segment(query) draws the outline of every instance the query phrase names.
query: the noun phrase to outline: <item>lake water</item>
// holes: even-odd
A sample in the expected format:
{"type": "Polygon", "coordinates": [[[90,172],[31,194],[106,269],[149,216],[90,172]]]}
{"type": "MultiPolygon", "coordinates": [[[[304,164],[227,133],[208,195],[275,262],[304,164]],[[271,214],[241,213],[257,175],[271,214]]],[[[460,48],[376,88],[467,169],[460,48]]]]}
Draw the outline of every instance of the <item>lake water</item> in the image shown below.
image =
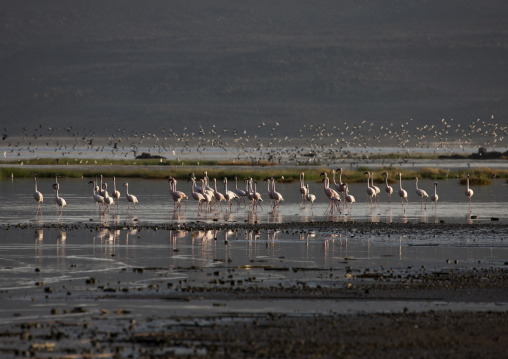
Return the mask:
{"type": "MultiPolygon", "coordinates": [[[[43,216],[36,217],[36,203],[33,198],[33,179],[0,180],[0,214],[3,226],[0,232],[0,297],[4,305],[0,312],[2,323],[61,317],[49,314],[52,307],[70,313],[76,306],[88,308],[86,312],[100,314],[103,309],[127,308],[143,319],[148,314],[156,316],[159,309],[169,313],[195,315],[228,312],[296,312],[301,313],[402,311],[405,307],[413,311],[435,310],[506,310],[508,303],[444,303],[437,301],[379,301],[370,303],[323,301],[320,306],[309,306],[308,301],[270,301],[269,306],[252,301],[247,304],[229,298],[226,306],[217,306],[214,300],[192,301],[188,303],[163,301],[164,296],[171,296],[177,286],[220,287],[231,282],[244,286],[292,286],[301,283],[311,286],[343,288],[349,282],[348,274],[377,273],[392,276],[477,269],[505,268],[508,257],[508,236],[504,226],[497,230],[495,224],[508,222],[506,181],[497,179],[489,186],[473,187],[472,219],[464,189],[455,178],[439,181],[439,201],[435,210],[429,203],[423,211],[412,180],[402,183],[409,195],[409,205],[404,213],[397,195],[390,205],[382,192],[380,203],[370,207],[365,184],[351,184],[350,191],[357,200],[352,209],[331,215],[324,215],[328,202],[320,183],[308,183],[317,198],[313,208],[300,206],[299,183],[278,184],[277,189],[286,198],[277,211],[271,211],[264,186],[258,189],[264,196],[263,210],[251,211],[248,205],[234,205],[231,213],[224,210],[198,214],[196,201],[190,200],[175,213],[166,180],[129,179],[129,190],[139,198],[137,209],[128,210],[124,191],[118,206],[101,216],[92,197],[92,188],[87,179],[61,179],[60,194],[68,203],[61,217],[51,187],[54,179],[40,179],[37,185],[46,198],[42,206],[43,216]],[[338,225],[321,231],[308,225],[283,230],[155,230],[157,225],[199,222],[211,223],[273,223],[333,221],[338,225]],[[341,222],[438,222],[442,221],[458,223],[493,223],[495,227],[456,227],[442,230],[439,226],[391,233],[374,229],[365,231],[341,226],[341,222]],[[96,301],[112,290],[120,300],[96,301]],[[143,293],[143,300],[138,302],[132,293],[143,293]],[[94,285],[86,284],[93,277],[94,285]]],[[[431,193],[433,181],[421,180],[418,185],[431,193]]],[[[183,183],[178,189],[189,192],[189,183],[183,183]]]]}
{"type": "MultiPolygon", "coordinates": [[[[38,189],[43,193],[42,216],[36,217],[37,204],[33,198],[34,187],[32,179],[16,179],[0,181],[0,215],[4,224],[34,223],[38,222],[43,224],[84,222],[118,224],[137,222],[144,223],[176,223],[201,221],[206,222],[227,222],[274,223],[320,221],[423,222],[437,223],[442,220],[448,222],[461,223],[490,222],[493,217],[498,218],[504,224],[508,219],[508,185],[504,179],[494,179],[490,186],[473,186],[472,208],[470,216],[468,199],[464,194],[465,186],[459,184],[457,179],[438,180],[438,190],[439,200],[436,207],[429,201],[426,210],[421,207],[420,198],[416,194],[414,181],[403,181],[403,187],[408,193],[409,203],[404,213],[399,196],[395,192],[390,205],[382,183],[377,185],[382,189],[379,203],[371,207],[366,190],[366,184],[351,184],[349,193],[357,199],[352,208],[345,208],[340,215],[336,210],[332,216],[329,211],[324,215],[329,203],[324,193],[322,184],[309,182],[310,190],[317,198],[312,209],[310,205],[302,206],[298,183],[277,183],[276,188],[285,198],[278,211],[272,211],[267,194],[266,182],[262,182],[258,188],[263,198],[262,207],[252,212],[248,205],[233,205],[231,211],[216,209],[209,212],[197,212],[197,201],[191,198],[184,203],[180,211],[174,211],[174,204],[170,196],[168,182],[162,180],[128,179],[130,193],[136,195],[139,201],[136,211],[133,207],[127,212],[127,202],[122,179],[117,179],[117,185],[122,194],[117,207],[112,207],[108,213],[101,215],[92,197],[92,185],[88,184],[89,179],[59,179],[61,196],[68,202],[61,215],[55,203],[52,187],[55,179],[38,179],[38,189]]],[[[419,188],[425,189],[430,196],[433,192],[433,180],[419,180],[419,188]]],[[[178,182],[178,189],[185,192],[190,198],[190,184],[186,182],[178,182]]],[[[112,179],[105,179],[109,184],[108,188],[112,188],[112,179]]]]}

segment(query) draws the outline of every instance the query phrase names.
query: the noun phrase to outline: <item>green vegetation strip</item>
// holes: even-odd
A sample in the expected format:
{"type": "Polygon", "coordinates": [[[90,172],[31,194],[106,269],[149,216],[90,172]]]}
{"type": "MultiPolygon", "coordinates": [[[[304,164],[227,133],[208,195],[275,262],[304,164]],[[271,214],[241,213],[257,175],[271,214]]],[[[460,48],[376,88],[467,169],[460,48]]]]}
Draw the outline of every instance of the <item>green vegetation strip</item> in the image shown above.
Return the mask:
{"type": "MultiPolygon", "coordinates": [[[[189,173],[194,172],[197,178],[203,177],[203,171],[207,171],[209,178],[221,180],[224,176],[231,180],[236,176],[241,182],[245,178],[250,177],[259,181],[267,178],[274,177],[280,182],[293,182],[298,181],[300,172],[305,172],[305,181],[321,181],[323,177],[319,176],[325,170],[331,178],[330,168],[301,168],[281,169],[274,166],[267,167],[237,168],[233,166],[197,166],[190,168],[179,166],[150,167],[130,166],[117,166],[113,165],[97,167],[83,166],[83,168],[68,168],[64,165],[56,166],[52,165],[45,168],[25,168],[18,166],[0,168],[0,178],[31,178],[35,173],[41,178],[51,178],[57,174],[61,177],[76,178],[94,177],[100,175],[107,177],[157,179],[166,179],[170,176],[182,180],[188,179],[189,173]]],[[[378,183],[384,181],[383,171],[389,172],[389,182],[393,184],[398,181],[398,173],[401,172],[404,180],[412,179],[416,176],[421,179],[430,179],[437,180],[449,178],[460,178],[465,185],[465,174],[470,173],[470,185],[489,185],[493,178],[508,178],[508,170],[499,170],[487,168],[478,168],[471,171],[464,170],[453,172],[432,168],[426,168],[419,170],[412,170],[392,168],[371,169],[367,167],[361,167],[354,170],[347,170],[343,172],[342,181],[350,183],[360,183],[366,181],[365,171],[370,171],[374,173],[374,181],[378,183]]],[[[338,174],[335,179],[338,181],[338,174]]]]}

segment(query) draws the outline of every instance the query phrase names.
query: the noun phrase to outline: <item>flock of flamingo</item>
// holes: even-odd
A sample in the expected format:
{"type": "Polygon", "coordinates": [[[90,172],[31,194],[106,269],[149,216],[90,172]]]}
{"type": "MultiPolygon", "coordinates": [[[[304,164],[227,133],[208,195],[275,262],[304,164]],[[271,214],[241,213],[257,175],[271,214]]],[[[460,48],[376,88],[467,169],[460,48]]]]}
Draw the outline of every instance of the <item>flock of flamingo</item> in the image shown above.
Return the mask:
{"type": "MultiPolygon", "coordinates": [[[[263,198],[257,190],[257,181],[250,178],[244,178],[245,190],[238,188],[238,178],[234,176],[235,186],[233,190],[228,190],[228,177],[223,177],[223,192],[218,192],[217,187],[217,180],[213,179],[213,188],[209,186],[209,177],[205,170],[203,178],[199,180],[200,186],[196,185],[196,177],[193,173],[189,174],[188,182],[192,182],[191,191],[191,197],[198,202],[198,213],[205,211],[211,212],[214,207],[222,209],[222,202],[227,203],[226,212],[230,211],[234,200],[239,206],[242,201],[246,204],[248,198],[252,212],[262,207],[263,198]]],[[[341,213],[340,202],[344,208],[347,203],[352,211],[352,205],[356,202],[355,197],[349,194],[348,184],[342,182],[342,175],[343,169],[331,170],[333,185],[333,189],[330,185],[330,180],[326,172],[321,172],[324,193],[330,201],[324,213],[326,214],[330,209],[332,215],[336,209],[341,213]],[[339,180],[337,184],[335,177],[337,171],[339,175],[339,180]]],[[[95,181],[89,181],[93,186],[92,195],[94,200],[99,206],[99,211],[103,216],[116,201],[117,207],[121,195],[116,186],[116,178],[113,176],[113,190],[108,194],[107,183],[103,183],[103,175],[96,177],[95,181]]],[[[272,212],[278,210],[282,201],[284,201],[283,196],[275,190],[275,177],[263,179],[267,182],[267,194],[271,201],[272,212]]],[[[174,202],[174,211],[180,211],[182,201],[189,198],[185,193],[176,189],[177,180],[170,176],[168,181],[170,194],[174,202]]],[[[434,192],[430,197],[425,190],[418,188],[418,178],[414,176],[416,193],[421,199],[421,209],[425,198],[425,211],[429,197],[435,206],[438,200],[437,187],[437,182],[434,182],[434,192]]],[[[310,202],[312,210],[316,196],[309,191],[309,185],[304,183],[304,173],[300,172],[300,189],[302,201],[300,205],[310,202]]],[[[367,186],[366,191],[369,197],[371,206],[379,200],[380,188],[374,185],[372,173],[367,171],[367,186]]],[[[55,183],[51,186],[55,192],[55,202],[60,209],[60,215],[67,204],[64,198],[59,196],[59,190],[58,175],[55,175],[55,183]]],[[[400,198],[403,212],[405,212],[408,202],[408,192],[402,188],[402,174],[399,172],[399,187],[398,194],[400,198]]],[[[34,175],[35,191],[33,196],[38,204],[36,215],[42,215],[43,194],[37,188],[37,174],[34,175]]],[[[125,196],[128,201],[127,213],[132,203],[136,211],[137,197],[129,193],[127,182],[122,185],[126,188],[125,196]]],[[[388,183],[388,172],[384,172],[385,180],[385,191],[388,196],[389,204],[394,190],[388,183]]],[[[473,194],[473,190],[469,188],[469,173],[467,177],[465,194],[469,200],[469,212],[471,212],[471,198],[473,194]]]]}
{"type": "MultiPolygon", "coordinates": [[[[329,187],[329,180],[326,172],[321,173],[322,177],[324,174],[324,191],[330,202],[325,212],[326,213],[330,207],[332,212],[336,206],[340,212],[339,202],[350,204],[350,210],[356,199],[348,193],[348,184],[342,182],[342,176],[343,168],[338,168],[340,182],[336,183],[334,170],[332,170],[332,177],[335,190],[329,187]],[[343,195],[343,202],[340,196],[341,192],[343,195]]],[[[373,201],[379,201],[380,188],[374,185],[373,180],[373,174],[367,171],[363,173],[367,176],[367,186],[366,191],[370,199],[370,204],[372,207],[373,201]]],[[[398,172],[399,180],[399,187],[398,194],[400,198],[403,212],[405,212],[408,202],[408,192],[402,188],[402,174],[398,172]],[[404,199],[406,203],[404,204],[404,199]]],[[[418,177],[414,177],[415,183],[415,192],[421,199],[421,207],[423,210],[423,199],[425,199],[425,211],[429,197],[428,193],[424,190],[418,187],[418,177]]],[[[382,172],[385,177],[385,191],[388,196],[389,203],[391,203],[391,196],[394,190],[388,183],[388,172],[382,172]]],[[[465,195],[469,198],[469,212],[471,212],[471,198],[473,195],[473,191],[469,186],[469,174],[467,175],[465,195]]],[[[304,174],[300,173],[300,190],[302,194],[302,198],[307,195],[308,185],[305,189],[303,182],[304,174]]],[[[434,193],[430,196],[430,200],[436,205],[439,197],[437,193],[437,182],[434,182],[434,193]]]]}

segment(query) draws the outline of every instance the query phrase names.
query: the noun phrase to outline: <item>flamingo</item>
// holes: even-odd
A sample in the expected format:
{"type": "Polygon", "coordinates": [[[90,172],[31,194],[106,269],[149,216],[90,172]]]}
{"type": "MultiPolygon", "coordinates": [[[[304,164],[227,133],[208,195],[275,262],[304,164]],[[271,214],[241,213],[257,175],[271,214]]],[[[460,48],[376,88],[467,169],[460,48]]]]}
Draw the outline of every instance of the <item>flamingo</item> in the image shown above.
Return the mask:
{"type": "Polygon", "coordinates": [[[254,181],[254,188],[253,192],[254,194],[254,198],[256,206],[257,208],[257,205],[260,205],[262,210],[262,207],[260,203],[258,203],[263,201],[261,196],[260,193],[257,192],[257,181],[254,181]]]}
{"type": "Polygon", "coordinates": [[[262,207],[260,203],[258,203],[263,201],[261,196],[257,191],[257,181],[255,181],[251,178],[247,178],[246,181],[248,185],[248,190],[247,195],[250,201],[251,201],[252,209],[250,210],[254,210],[258,205],[262,207]],[[254,182],[254,189],[253,190],[252,183],[254,182]]]}
{"type": "Polygon", "coordinates": [[[247,196],[249,200],[251,203],[252,207],[254,207],[255,199],[255,194],[252,188],[252,178],[246,178],[245,180],[246,184],[246,188],[247,196]]]}
{"type": "Polygon", "coordinates": [[[306,194],[305,197],[306,201],[310,201],[311,203],[311,211],[313,208],[313,204],[316,198],[316,196],[310,193],[309,186],[307,183],[305,186],[306,190],[306,194]]]}
{"type": "Polygon", "coordinates": [[[345,190],[344,194],[345,200],[347,203],[350,203],[350,212],[352,209],[352,205],[355,201],[355,197],[351,195],[349,195],[349,189],[347,183],[345,183],[345,190]]]}
{"type": "Polygon", "coordinates": [[[472,189],[469,188],[469,180],[470,176],[471,175],[467,174],[466,185],[465,195],[469,198],[469,211],[471,214],[471,197],[472,197],[474,193],[472,189]]]}
{"type": "Polygon", "coordinates": [[[228,208],[231,209],[232,201],[233,199],[238,198],[238,197],[235,192],[227,190],[227,177],[224,177],[223,180],[224,188],[224,192],[223,196],[226,202],[227,200],[228,204],[228,208]]]}
{"type": "Polygon", "coordinates": [[[385,175],[385,191],[388,195],[389,199],[389,203],[391,203],[391,194],[393,193],[393,189],[388,183],[388,172],[383,172],[383,175],[385,175]]]}
{"type": "Polygon", "coordinates": [[[368,196],[369,194],[370,201],[371,206],[372,204],[372,198],[376,196],[376,192],[375,188],[373,188],[370,184],[370,176],[371,176],[370,172],[367,171],[363,173],[368,175],[367,186],[367,191],[366,189],[368,196]]]}
{"type": "Polygon", "coordinates": [[[204,203],[205,202],[210,205],[209,206],[208,210],[211,210],[213,196],[213,192],[209,193],[211,192],[206,188],[206,181],[204,178],[200,180],[201,184],[201,188],[204,199],[204,203]]]}
{"type": "Polygon", "coordinates": [[[123,185],[125,188],[126,186],[126,197],[129,203],[127,210],[128,213],[130,206],[131,202],[134,206],[136,212],[137,211],[136,207],[136,203],[138,203],[138,200],[135,195],[129,194],[128,189],[128,184],[126,181],[123,185]]]}
{"type": "Polygon", "coordinates": [[[399,189],[398,193],[401,198],[402,207],[404,212],[405,212],[405,208],[406,208],[408,204],[407,191],[405,191],[402,187],[402,182],[401,178],[402,174],[400,172],[399,175],[399,189]],[[404,208],[403,199],[406,199],[406,205],[404,208]]]}
{"type": "Polygon", "coordinates": [[[341,178],[343,169],[341,168],[340,168],[336,170],[339,171],[340,171],[339,178],[339,183],[336,183],[335,180],[335,172],[336,171],[332,170],[332,177],[334,186],[336,190],[339,194],[345,192],[345,185],[346,184],[342,183],[341,178]]]}
{"type": "Polygon", "coordinates": [[[216,200],[216,202],[218,202],[220,206],[222,212],[222,206],[221,201],[225,201],[226,200],[224,195],[221,193],[217,191],[216,177],[215,179],[214,177],[214,196],[216,200]]]}
{"type": "Polygon", "coordinates": [[[204,189],[207,191],[211,192],[213,196],[213,190],[209,185],[209,178],[207,172],[207,171],[202,172],[204,173],[204,189]]]}
{"type": "Polygon", "coordinates": [[[59,206],[61,211],[60,216],[62,215],[63,207],[66,207],[66,201],[61,196],[60,198],[58,193],[59,189],[59,185],[60,184],[56,183],[54,185],[53,183],[53,188],[55,191],[55,201],[58,206],[59,206]]]}
{"type": "Polygon", "coordinates": [[[205,199],[205,198],[203,194],[197,191],[197,188],[199,187],[196,187],[195,178],[190,178],[191,182],[192,180],[191,194],[193,198],[194,199],[198,201],[198,212],[200,208],[203,201],[204,203],[205,199]]]}
{"type": "Polygon", "coordinates": [[[194,187],[195,187],[194,190],[198,193],[202,194],[202,189],[199,187],[195,186],[195,183],[196,178],[194,174],[195,173],[190,173],[189,176],[189,180],[190,180],[194,181],[194,187]]]}
{"type": "Polygon", "coordinates": [[[240,189],[238,189],[237,180],[237,176],[234,177],[235,181],[235,187],[234,191],[235,193],[239,198],[244,200],[244,204],[245,202],[245,197],[247,196],[246,192],[240,189]]]}
{"type": "Polygon", "coordinates": [[[275,182],[274,177],[271,178],[272,184],[272,191],[271,191],[274,201],[273,211],[275,208],[276,205],[278,209],[280,205],[280,202],[284,201],[284,200],[281,194],[275,190],[275,182]]]}
{"type": "MultiPolygon", "coordinates": [[[[60,175],[56,174],[55,175],[55,184],[59,185],[58,184],[58,176],[60,175]]],[[[58,209],[58,204],[57,207],[58,209]]]]}
{"type": "Polygon", "coordinates": [[[120,192],[117,190],[116,185],[116,179],[114,175],[113,177],[113,182],[114,186],[113,187],[113,191],[111,193],[111,197],[112,197],[117,200],[117,208],[119,204],[120,192]]]}
{"type": "Polygon", "coordinates": [[[100,189],[98,185],[98,176],[95,176],[95,180],[94,185],[95,192],[99,193],[100,191],[100,189]]]}
{"type": "Polygon", "coordinates": [[[267,178],[262,181],[267,181],[267,194],[271,201],[272,208],[273,207],[275,207],[275,200],[273,192],[271,188],[271,185],[270,178],[267,178]]]}
{"type": "Polygon", "coordinates": [[[170,176],[168,182],[170,182],[169,191],[173,199],[174,203],[174,210],[176,211],[177,208],[180,208],[181,204],[182,199],[187,199],[188,197],[184,192],[178,191],[176,189],[176,183],[177,183],[176,179],[175,179],[170,176]]]}
{"type": "Polygon", "coordinates": [[[104,204],[104,197],[99,194],[98,193],[96,185],[97,184],[93,181],[89,181],[89,184],[93,184],[93,197],[96,204],[99,204],[99,212],[101,209],[100,205],[104,204]]]}
{"type": "MultiPolygon", "coordinates": [[[[324,187],[324,191],[325,195],[329,198],[329,204],[326,210],[325,211],[325,215],[327,212],[331,205],[331,210],[332,214],[333,214],[335,202],[340,201],[340,197],[338,193],[334,190],[329,187],[329,180],[326,172],[323,172],[319,175],[324,175],[324,179],[323,181],[324,187]]],[[[340,210],[340,206],[339,209],[339,213],[341,213],[340,210]]]]}
{"type": "Polygon", "coordinates": [[[112,205],[114,205],[114,201],[113,197],[110,197],[107,191],[107,183],[105,183],[102,185],[104,189],[104,203],[106,206],[106,208],[104,208],[103,214],[105,214],[106,210],[109,210],[109,206],[112,205]]]}
{"type": "Polygon", "coordinates": [[[38,191],[37,186],[37,174],[34,174],[35,191],[34,192],[33,196],[36,201],[38,204],[37,212],[36,213],[36,218],[40,210],[41,216],[42,216],[41,202],[42,204],[43,202],[43,197],[42,193],[38,191]]]}
{"type": "Polygon", "coordinates": [[[305,186],[304,183],[304,174],[302,171],[300,174],[300,191],[302,198],[302,202],[300,203],[300,207],[306,200],[306,196],[309,192],[308,191],[308,186],[305,186]]]}
{"type": "Polygon", "coordinates": [[[105,197],[103,186],[103,175],[100,175],[100,184],[99,191],[101,196],[105,197]]]}
{"type": "MultiPolygon", "coordinates": [[[[415,191],[417,195],[421,197],[421,206],[423,209],[423,198],[427,199],[426,200],[426,204],[427,204],[428,198],[429,197],[426,191],[418,188],[418,178],[416,177],[414,177],[415,181],[415,191]]],[[[425,206],[425,211],[426,209],[426,205],[425,206]]]]}
{"type": "Polygon", "coordinates": [[[434,193],[430,198],[433,203],[434,201],[435,207],[436,209],[437,205],[438,198],[437,189],[437,182],[434,182],[434,193]]]}
{"type": "Polygon", "coordinates": [[[373,180],[374,176],[373,173],[370,173],[371,177],[371,186],[375,191],[375,198],[379,203],[379,193],[381,192],[379,187],[378,187],[373,184],[373,180]]]}

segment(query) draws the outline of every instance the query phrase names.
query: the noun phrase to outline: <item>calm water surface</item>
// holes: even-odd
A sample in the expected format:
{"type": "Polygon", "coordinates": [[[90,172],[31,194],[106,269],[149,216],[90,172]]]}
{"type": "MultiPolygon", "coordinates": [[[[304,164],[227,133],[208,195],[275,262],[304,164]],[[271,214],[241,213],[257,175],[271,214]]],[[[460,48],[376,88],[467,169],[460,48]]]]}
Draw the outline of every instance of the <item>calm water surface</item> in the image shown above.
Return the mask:
{"type": "MultiPolygon", "coordinates": [[[[341,230],[340,226],[326,233],[318,233],[313,230],[269,231],[185,231],[142,229],[98,229],[93,227],[62,231],[58,228],[30,229],[13,228],[0,231],[0,296],[3,304],[0,310],[0,322],[6,323],[24,320],[35,320],[46,317],[54,320],[60,316],[50,315],[51,308],[57,307],[70,313],[75,307],[87,308],[88,313],[99,315],[104,307],[111,311],[126,307],[142,319],[149,315],[157,316],[157,311],[179,315],[203,315],[220,312],[284,312],[314,313],[319,312],[400,311],[408,307],[412,310],[506,310],[508,303],[503,302],[487,304],[462,302],[453,304],[424,300],[367,302],[347,301],[322,301],[318,306],[305,300],[296,301],[276,300],[258,303],[254,300],[236,302],[234,296],[227,299],[227,306],[216,306],[217,300],[181,301],[168,301],[176,289],[189,286],[219,288],[232,285],[246,287],[297,286],[303,283],[311,287],[343,287],[359,273],[382,273],[388,276],[468,270],[475,268],[505,268],[508,251],[506,234],[493,236],[490,229],[472,231],[467,228],[463,230],[393,234],[341,230]],[[114,296],[107,300],[109,294],[114,296]]],[[[68,319],[70,314],[59,314],[68,319]]]]}
{"type": "MultiPolygon", "coordinates": [[[[124,190],[118,207],[101,216],[92,198],[92,188],[87,179],[60,179],[60,194],[69,203],[60,217],[51,187],[53,179],[39,179],[39,189],[44,195],[43,216],[35,217],[37,205],[33,198],[33,181],[24,179],[0,180],[0,215],[4,226],[0,233],[0,298],[4,306],[0,311],[0,318],[4,323],[50,317],[51,307],[65,308],[70,313],[75,306],[87,307],[89,312],[100,314],[101,307],[113,311],[122,305],[143,318],[149,313],[157,316],[157,309],[193,315],[231,311],[289,312],[352,311],[399,311],[407,307],[413,310],[506,310],[508,303],[495,304],[467,303],[444,304],[425,301],[369,303],[324,301],[320,306],[309,306],[308,301],[272,301],[269,308],[264,304],[229,301],[227,306],[216,306],[213,300],[186,303],[166,301],[160,298],[171,296],[177,286],[219,287],[231,282],[244,286],[289,286],[304,282],[309,286],[342,287],[350,280],[348,273],[356,274],[381,272],[387,275],[406,275],[410,273],[445,272],[478,268],[505,268],[508,260],[508,235],[504,230],[494,233],[489,227],[473,229],[468,226],[451,230],[432,229],[388,234],[374,229],[366,231],[340,227],[340,222],[412,222],[505,223],[508,219],[506,184],[505,180],[494,180],[491,186],[473,187],[472,218],[469,214],[469,205],[462,186],[454,179],[439,181],[438,187],[440,199],[436,208],[422,209],[412,181],[402,183],[409,194],[409,204],[404,214],[397,196],[390,205],[384,192],[378,205],[370,207],[365,184],[352,184],[349,191],[358,199],[352,209],[331,215],[324,214],[328,204],[321,184],[310,183],[311,192],[318,196],[313,208],[300,206],[299,184],[278,184],[277,189],[285,198],[278,211],[271,212],[265,186],[258,188],[265,199],[262,210],[251,211],[248,206],[233,206],[232,212],[220,211],[198,214],[196,201],[190,199],[181,211],[174,212],[166,181],[129,179],[129,190],[139,198],[137,209],[128,210],[124,190]],[[286,230],[191,231],[155,230],[142,225],[171,224],[198,221],[210,223],[278,222],[337,221],[339,225],[324,232],[305,227],[286,230]],[[130,301],[96,302],[110,291],[130,301]],[[68,226],[58,228],[58,224],[80,224],[78,230],[68,226]],[[135,293],[146,294],[142,302],[136,301],[135,293]],[[97,280],[93,286],[85,282],[91,278],[97,280]],[[7,228],[7,224],[24,226],[7,228]],[[106,228],[117,223],[114,230],[106,228]]],[[[423,180],[418,184],[430,193],[434,182],[423,180]]],[[[178,188],[188,193],[191,187],[185,182],[178,188]]]]}
{"type": "MultiPolygon", "coordinates": [[[[379,203],[371,207],[366,191],[366,184],[350,184],[350,194],[357,198],[352,208],[344,208],[341,213],[325,214],[328,204],[321,183],[309,183],[311,192],[317,197],[313,207],[300,205],[299,183],[277,184],[276,188],[285,198],[278,211],[271,211],[265,181],[257,188],[264,200],[261,208],[252,212],[248,205],[233,205],[232,210],[226,213],[226,209],[197,213],[197,202],[192,199],[187,200],[180,211],[174,211],[174,205],[169,193],[167,181],[161,180],[129,179],[129,192],[137,196],[139,203],[135,211],[133,207],[127,212],[127,202],[122,179],[117,179],[117,184],[122,194],[117,206],[101,216],[92,196],[92,185],[88,184],[89,179],[60,179],[60,195],[68,202],[61,215],[55,203],[52,187],[55,179],[39,179],[38,187],[45,197],[42,207],[43,216],[36,217],[37,205],[33,198],[34,186],[32,179],[0,180],[0,216],[3,224],[34,223],[70,223],[83,222],[119,224],[136,222],[145,223],[174,223],[202,221],[270,223],[321,221],[421,222],[437,223],[441,220],[458,223],[490,222],[492,217],[498,218],[502,224],[508,220],[508,185],[504,179],[495,179],[490,186],[473,186],[472,209],[470,217],[468,199],[464,194],[465,186],[459,184],[458,180],[452,179],[438,181],[438,189],[439,201],[435,207],[429,202],[425,211],[425,201],[422,210],[421,199],[415,194],[415,181],[403,181],[403,188],[408,192],[409,204],[403,213],[400,199],[395,192],[390,205],[382,183],[376,184],[382,189],[379,203]]],[[[430,196],[433,192],[433,180],[419,180],[419,188],[425,189],[430,196]]],[[[190,195],[190,184],[178,182],[178,189],[190,195]]],[[[109,184],[108,188],[112,188],[112,180],[106,179],[109,184]]],[[[398,188],[396,183],[394,189],[398,188]]]]}

